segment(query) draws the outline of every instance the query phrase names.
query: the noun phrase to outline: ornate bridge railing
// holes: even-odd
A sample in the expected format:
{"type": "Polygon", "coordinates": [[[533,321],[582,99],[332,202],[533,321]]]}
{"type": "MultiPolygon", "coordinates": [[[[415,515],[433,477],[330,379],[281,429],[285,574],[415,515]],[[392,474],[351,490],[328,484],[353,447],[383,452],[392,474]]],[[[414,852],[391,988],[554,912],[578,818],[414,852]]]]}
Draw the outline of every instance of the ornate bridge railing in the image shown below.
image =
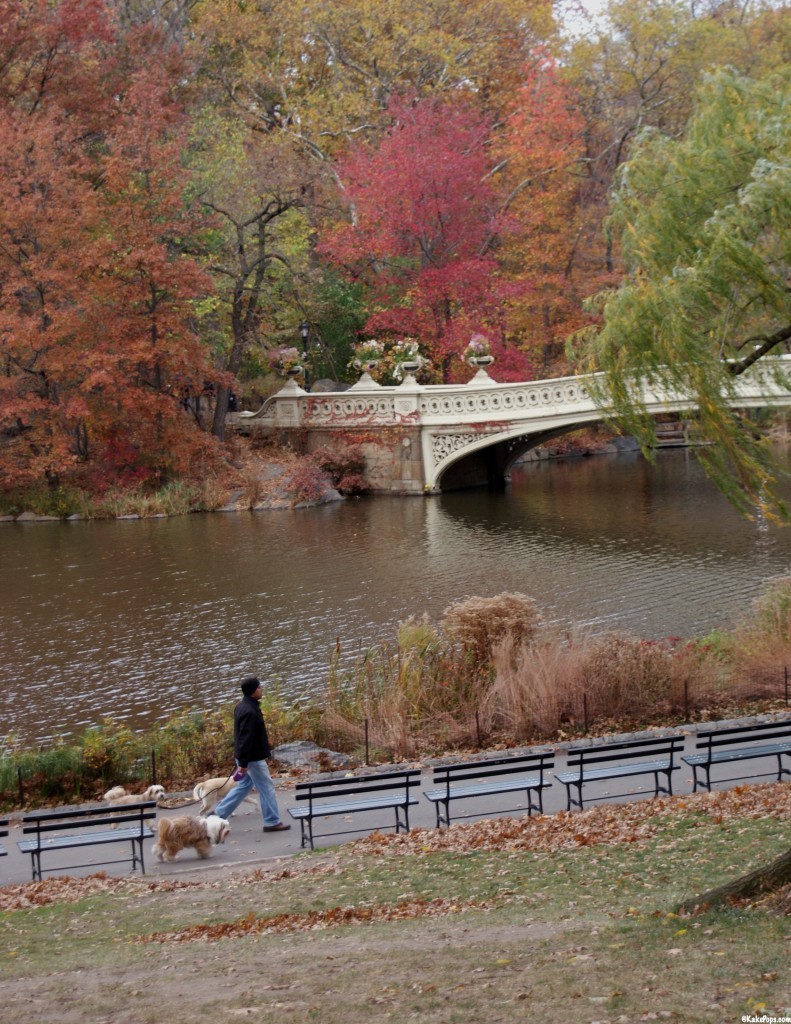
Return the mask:
{"type": "MultiPolygon", "coordinates": [[[[410,375],[397,387],[381,387],[366,376],[346,392],[308,394],[291,380],[256,413],[245,417],[243,423],[263,432],[301,432],[308,448],[313,435],[324,441],[333,433],[364,435],[367,444],[373,444],[378,430],[385,445],[401,444],[403,450],[391,478],[375,489],[410,493],[437,491],[441,479],[454,464],[477,452],[486,453],[488,472],[502,474],[517,455],[551,437],[603,419],[607,410],[592,396],[595,377],[587,375],[505,384],[498,383],[481,369],[467,385],[418,385],[410,375]],[[405,479],[402,463],[407,459],[411,468],[405,479]]],[[[791,355],[765,358],[734,382],[733,406],[745,407],[791,404],[791,355]]],[[[650,414],[677,413],[694,409],[694,403],[687,395],[646,387],[642,398],[650,414]]]]}

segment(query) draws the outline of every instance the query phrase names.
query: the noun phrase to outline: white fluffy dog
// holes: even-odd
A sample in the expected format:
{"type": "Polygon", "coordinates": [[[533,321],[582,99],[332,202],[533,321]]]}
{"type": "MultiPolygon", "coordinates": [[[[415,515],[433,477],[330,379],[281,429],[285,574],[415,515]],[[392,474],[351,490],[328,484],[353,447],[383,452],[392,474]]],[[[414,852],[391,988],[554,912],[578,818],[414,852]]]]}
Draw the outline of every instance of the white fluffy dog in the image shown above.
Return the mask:
{"type": "Polygon", "coordinates": [[[165,788],[161,785],[157,784],[149,786],[143,794],[131,794],[124,787],[120,786],[113,787],[103,795],[103,800],[112,806],[118,806],[150,800],[158,800],[165,796],[165,788]]]}
{"type": "MultiPolygon", "coordinates": [[[[193,790],[193,800],[201,800],[200,815],[210,814],[217,805],[234,787],[236,783],[232,777],[215,777],[196,784],[193,790]]],[[[246,800],[254,800],[252,793],[245,797],[246,800]]]]}
{"type": "Polygon", "coordinates": [[[158,838],[151,850],[158,860],[172,862],[180,851],[188,847],[193,847],[200,858],[208,858],[212,852],[212,847],[224,842],[231,830],[228,821],[212,814],[208,817],[194,816],[186,816],[160,819],[158,826],[158,838]]]}

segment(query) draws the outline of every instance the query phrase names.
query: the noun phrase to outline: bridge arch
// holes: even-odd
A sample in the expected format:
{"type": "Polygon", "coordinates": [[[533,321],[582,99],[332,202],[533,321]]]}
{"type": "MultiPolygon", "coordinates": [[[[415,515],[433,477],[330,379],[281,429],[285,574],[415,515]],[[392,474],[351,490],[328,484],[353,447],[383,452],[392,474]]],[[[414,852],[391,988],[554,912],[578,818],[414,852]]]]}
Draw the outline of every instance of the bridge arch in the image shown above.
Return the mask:
{"type": "Polygon", "coordinates": [[[485,485],[491,489],[498,489],[505,486],[512,466],[530,450],[544,445],[560,436],[603,421],[600,413],[587,420],[582,420],[552,429],[539,430],[519,428],[493,435],[485,435],[466,446],[455,450],[444,459],[433,482],[433,489],[437,491],[450,491],[485,485]]]}

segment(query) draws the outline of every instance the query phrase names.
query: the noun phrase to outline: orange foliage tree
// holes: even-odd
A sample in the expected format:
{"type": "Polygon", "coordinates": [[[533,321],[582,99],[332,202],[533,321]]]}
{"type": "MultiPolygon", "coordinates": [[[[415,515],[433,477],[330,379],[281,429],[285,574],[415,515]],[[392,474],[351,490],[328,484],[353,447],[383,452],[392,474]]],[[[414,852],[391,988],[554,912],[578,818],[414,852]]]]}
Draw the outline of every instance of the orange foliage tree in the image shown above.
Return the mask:
{"type": "Polygon", "coordinates": [[[501,161],[501,183],[508,215],[497,255],[505,278],[523,285],[513,289],[507,301],[507,320],[510,330],[532,354],[534,362],[542,373],[558,371],[565,339],[588,322],[582,310],[582,302],[591,289],[590,275],[580,275],[577,253],[580,244],[579,191],[584,121],[577,111],[572,90],[559,79],[553,61],[545,56],[526,69],[522,85],[516,95],[495,145],[501,161]]]}
{"type": "Polygon", "coordinates": [[[213,374],[191,325],[194,303],[211,285],[184,248],[200,226],[184,199],[185,182],[179,165],[182,127],[178,62],[155,32],[135,29],[121,38],[101,0],[62,0],[58,3],[3,1],[0,40],[0,335],[0,440],[3,450],[0,485],[46,479],[53,485],[76,475],[100,485],[121,477],[156,482],[183,468],[202,443],[189,404],[213,374]]]}

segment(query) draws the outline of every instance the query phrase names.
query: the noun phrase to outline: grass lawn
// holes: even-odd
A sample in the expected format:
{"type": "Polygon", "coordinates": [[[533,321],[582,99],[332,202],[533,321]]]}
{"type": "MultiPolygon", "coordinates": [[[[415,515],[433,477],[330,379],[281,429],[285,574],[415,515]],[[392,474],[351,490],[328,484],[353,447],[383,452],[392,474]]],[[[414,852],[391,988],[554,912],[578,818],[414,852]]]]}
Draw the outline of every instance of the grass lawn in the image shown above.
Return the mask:
{"type": "Polygon", "coordinates": [[[358,1023],[382,1020],[456,1023],[525,1021],[570,1024],[664,1020],[721,1024],[752,1015],[791,1015],[791,932],[787,898],[680,918],[673,911],[680,901],[773,859],[791,843],[791,785],[776,785],[595,809],[579,814],[459,825],[441,833],[418,830],[407,837],[375,836],[343,848],[297,856],[284,867],[251,871],[207,871],[196,883],[130,878],[48,881],[0,889],[0,979],[3,993],[0,1020],[92,1024],[228,1021],[358,1023]]]}

